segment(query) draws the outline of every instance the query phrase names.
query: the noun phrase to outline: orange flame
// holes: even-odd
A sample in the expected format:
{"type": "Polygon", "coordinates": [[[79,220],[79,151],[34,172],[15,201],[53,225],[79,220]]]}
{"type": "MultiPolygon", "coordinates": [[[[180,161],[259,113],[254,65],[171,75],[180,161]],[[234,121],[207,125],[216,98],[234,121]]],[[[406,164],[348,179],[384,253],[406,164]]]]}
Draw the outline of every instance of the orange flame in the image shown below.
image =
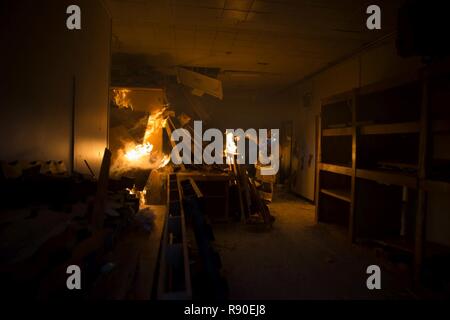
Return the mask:
{"type": "Polygon", "coordinates": [[[128,97],[128,93],[132,91],[131,90],[125,89],[113,89],[113,99],[116,105],[120,108],[124,108],[133,110],[133,108],[130,101],[128,97]]]}
{"type": "Polygon", "coordinates": [[[130,161],[135,161],[141,159],[142,157],[150,155],[153,149],[153,145],[149,143],[144,143],[146,144],[141,144],[130,150],[125,153],[125,158],[130,161]]]}
{"type": "Polygon", "coordinates": [[[170,161],[170,156],[162,153],[154,151],[154,145],[150,142],[153,134],[165,127],[166,123],[165,113],[166,107],[151,114],[148,119],[144,136],[143,143],[138,145],[133,142],[126,143],[123,149],[119,150],[117,159],[113,165],[112,170],[116,173],[126,172],[127,170],[132,168],[149,169],[158,169],[166,166],[170,161]]]}

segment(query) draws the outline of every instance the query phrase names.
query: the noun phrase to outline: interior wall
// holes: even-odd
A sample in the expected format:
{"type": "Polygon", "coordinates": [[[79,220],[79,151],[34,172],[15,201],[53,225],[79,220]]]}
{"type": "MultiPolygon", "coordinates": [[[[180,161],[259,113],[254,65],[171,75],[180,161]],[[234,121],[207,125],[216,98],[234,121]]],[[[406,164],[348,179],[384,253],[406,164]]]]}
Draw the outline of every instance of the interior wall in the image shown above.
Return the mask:
{"type": "Polygon", "coordinates": [[[73,1],[58,0],[32,1],[9,1],[2,1],[1,26],[1,42],[7,45],[7,50],[2,50],[1,64],[3,77],[9,81],[1,87],[1,93],[3,105],[0,110],[2,121],[0,136],[9,138],[0,140],[0,159],[5,161],[20,160],[63,160],[69,167],[72,160],[71,144],[73,123],[75,135],[75,170],[85,172],[84,158],[98,173],[104,149],[107,145],[107,137],[111,23],[110,17],[99,0],[94,1],[82,0],[76,2],[81,8],[82,30],[70,31],[66,28],[66,9],[73,1]],[[75,105],[75,122],[72,116],[75,105]]]}
{"type": "Polygon", "coordinates": [[[238,97],[226,99],[218,103],[215,107],[211,109],[211,118],[215,127],[223,129],[235,129],[239,128],[246,129],[252,128],[257,129],[280,129],[282,122],[292,119],[291,114],[294,110],[276,99],[252,97],[238,97]]]}
{"type": "Polygon", "coordinates": [[[112,22],[109,14],[100,0],[80,0],[71,3],[77,3],[82,9],[82,30],[72,33],[76,47],[76,55],[74,69],[74,73],[76,80],[75,107],[75,170],[84,173],[89,173],[84,160],[88,161],[97,176],[99,173],[104,150],[108,145],[109,93],[111,60],[111,42],[112,22]]]}
{"type": "Polygon", "coordinates": [[[280,129],[283,121],[293,120],[293,114],[297,112],[297,108],[294,108],[290,103],[281,101],[279,96],[263,97],[252,94],[244,94],[237,96],[231,96],[225,95],[223,100],[208,96],[198,97],[191,95],[188,90],[184,95],[179,96],[177,100],[174,94],[168,94],[168,98],[171,105],[179,113],[184,112],[195,120],[202,120],[207,128],[217,128],[224,132],[227,129],[247,129],[251,128],[258,129],[280,129]]]}

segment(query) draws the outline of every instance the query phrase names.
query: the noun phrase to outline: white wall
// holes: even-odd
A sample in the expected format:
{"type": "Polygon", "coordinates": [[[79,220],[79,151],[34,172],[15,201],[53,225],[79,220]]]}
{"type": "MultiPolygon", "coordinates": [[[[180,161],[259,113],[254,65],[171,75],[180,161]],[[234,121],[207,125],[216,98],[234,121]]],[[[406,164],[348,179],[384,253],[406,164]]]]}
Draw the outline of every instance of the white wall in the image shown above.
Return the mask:
{"type": "Polygon", "coordinates": [[[98,172],[104,149],[107,145],[111,22],[110,18],[100,1],[84,0],[75,1],[57,0],[33,1],[18,1],[8,0],[2,3],[3,10],[0,35],[1,43],[6,44],[1,56],[2,74],[5,85],[1,86],[2,105],[0,111],[1,124],[0,131],[0,160],[64,160],[69,167],[71,160],[73,78],[76,82],[75,101],[75,170],[86,172],[83,160],[88,160],[93,168],[98,172]],[[66,7],[71,4],[80,5],[82,12],[82,31],[69,31],[66,27],[66,7]]]}

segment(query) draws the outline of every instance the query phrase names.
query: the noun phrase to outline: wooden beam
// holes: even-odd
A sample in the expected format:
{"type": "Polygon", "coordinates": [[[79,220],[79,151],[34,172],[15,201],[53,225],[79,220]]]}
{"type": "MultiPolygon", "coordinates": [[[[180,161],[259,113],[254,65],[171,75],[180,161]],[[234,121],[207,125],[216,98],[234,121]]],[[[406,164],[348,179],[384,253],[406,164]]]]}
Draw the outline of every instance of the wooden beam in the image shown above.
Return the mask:
{"type": "Polygon", "coordinates": [[[184,180],[192,178],[195,181],[229,181],[233,179],[229,174],[215,173],[208,173],[193,171],[188,171],[186,172],[180,172],[177,174],[181,180],[184,180]]]}
{"type": "Polygon", "coordinates": [[[350,176],[352,176],[352,168],[343,166],[328,164],[324,163],[320,163],[319,168],[321,169],[320,170],[329,172],[334,173],[350,176]]]}
{"type": "Polygon", "coordinates": [[[420,122],[409,122],[407,123],[384,124],[370,125],[365,125],[360,127],[360,131],[361,135],[367,135],[396,134],[419,133],[420,129],[420,122]]]}
{"type": "Polygon", "coordinates": [[[100,170],[100,173],[97,185],[97,190],[94,202],[91,219],[91,223],[94,229],[101,229],[103,226],[105,215],[105,208],[108,189],[109,174],[111,162],[111,158],[112,154],[110,150],[106,148],[104,154],[100,170]]]}
{"type": "Polygon", "coordinates": [[[450,121],[448,120],[435,120],[434,122],[433,120],[432,129],[433,133],[446,133],[450,132],[450,121]]]}
{"type": "MultiPolygon", "coordinates": [[[[421,282],[421,277],[426,237],[426,218],[428,201],[427,197],[427,193],[424,189],[420,189],[418,195],[418,202],[416,214],[415,242],[414,261],[414,285],[419,286],[421,282]]],[[[429,151],[428,148],[428,142],[430,138],[429,131],[429,116],[428,112],[429,104],[429,79],[427,75],[423,74],[422,77],[422,92],[421,115],[421,126],[419,148],[419,169],[418,173],[420,182],[427,180],[427,171],[429,151]]]]}
{"type": "Polygon", "coordinates": [[[349,237],[351,242],[354,242],[355,235],[356,215],[356,207],[355,203],[356,195],[356,179],[358,142],[358,131],[356,126],[357,118],[357,107],[359,103],[359,90],[355,89],[353,93],[353,97],[351,106],[352,116],[352,157],[351,180],[350,201],[349,224],[349,237]]]}
{"type": "MultiPolygon", "coordinates": [[[[315,222],[318,223],[320,219],[320,193],[321,183],[320,174],[322,167],[321,168],[322,154],[322,138],[321,131],[323,118],[319,115],[319,121],[316,121],[318,127],[316,131],[316,140],[317,150],[315,168],[315,176],[316,174],[315,181],[314,199],[315,205],[315,222]]],[[[299,171],[301,166],[299,161],[299,171]]]]}
{"type": "Polygon", "coordinates": [[[321,193],[322,193],[340,200],[350,203],[352,202],[351,197],[351,192],[350,190],[340,189],[321,189],[321,193]]]}
{"type": "Polygon", "coordinates": [[[414,189],[418,189],[418,180],[417,176],[414,176],[400,173],[388,172],[374,170],[360,169],[356,169],[356,176],[359,178],[375,181],[379,183],[391,185],[405,186],[414,189]]]}
{"type": "Polygon", "coordinates": [[[427,192],[442,193],[450,194],[450,182],[431,180],[425,180],[422,184],[422,186],[427,192]]]}
{"type": "Polygon", "coordinates": [[[325,129],[323,130],[322,135],[324,137],[343,136],[351,136],[353,131],[352,128],[353,127],[347,127],[343,128],[327,129],[325,129]]]}

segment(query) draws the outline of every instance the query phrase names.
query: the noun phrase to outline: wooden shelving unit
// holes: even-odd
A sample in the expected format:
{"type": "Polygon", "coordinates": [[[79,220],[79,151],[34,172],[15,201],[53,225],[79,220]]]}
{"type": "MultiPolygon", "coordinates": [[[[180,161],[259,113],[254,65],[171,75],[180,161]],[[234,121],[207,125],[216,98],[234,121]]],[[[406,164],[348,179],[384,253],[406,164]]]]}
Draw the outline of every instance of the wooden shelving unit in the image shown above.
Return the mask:
{"type": "Polygon", "coordinates": [[[323,100],[322,104],[316,173],[316,221],[324,223],[335,223],[346,227],[351,241],[368,241],[410,254],[412,258],[416,284],[419,284],[424,258],[436,252],[435,248],[449,248],[426,242],[426,232],[427,196],[431,193],[450,193],[450,159],[435,156],[435,147],[441,145],[439,138],[450,135],[450,79],[450,63],[445,67],[429,67],[421,70],[418,74],[383,82],[336,95],[323,100]]]}
{"type": "Polygon", "coordinates": [[[316,222],[334,223],[348,228],[352,238],[354,203],[354,181],[356,177],[356,167],[355,163],[356,147],[356,121],[354,109],[355,109],[356,91],[349,91],[329,98],[325,101],[322,109],[321,128],[321,136],[318,142],[318,147],[320,151],[317,158],[316,173],[318,178],[316,180],[316,222]],[[337,154],[343,155],[338,159],[334,156],[337,154]]]}

